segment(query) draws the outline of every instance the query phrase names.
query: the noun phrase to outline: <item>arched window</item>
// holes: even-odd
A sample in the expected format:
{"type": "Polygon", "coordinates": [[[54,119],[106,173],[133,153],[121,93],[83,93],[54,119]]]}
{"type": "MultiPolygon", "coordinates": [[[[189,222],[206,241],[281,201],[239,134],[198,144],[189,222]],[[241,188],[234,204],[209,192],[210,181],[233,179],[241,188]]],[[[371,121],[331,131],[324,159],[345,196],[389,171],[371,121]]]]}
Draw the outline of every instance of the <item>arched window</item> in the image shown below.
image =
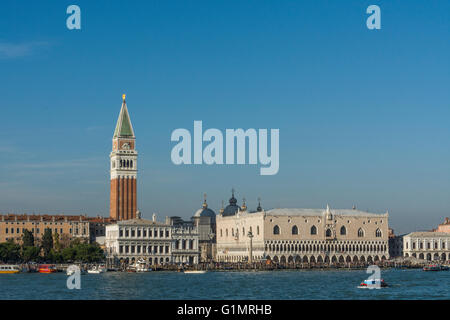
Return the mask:
{"type": "Polygon", "coordinates": [[[364,232],[362,228],[359,228],[358,233],[358,237],[364,237],[364,232]]]}
{"type": "Polygon", "coordinates": [[[130,167],[133,168],[133,160],[130,160],[130,167]]]}
{"type": "Polygon", "coordinates": [[[280,233],[280,229],[278,225],[275,225],[273,229],[273,234],[275,235],[279,235],[280,233]]]}
{"type": "Polygon", "coordinates": [[[228,229],[225,230],[226,237],[228,237],[228,229]]]}
{"type": "Polygon", "coordinates": [[[317,234],[317,230],[316,226],[313,225],[311,228],[311,233],[310,231],[311,235],[316,235],[317,234]]]}
{"type": "Polygon", "coordinates": [[[332,235],[332,233],[330,229],[327,229],[326,232],[326,237],[331,237],[332,235]]]}
{"type": "Polygon", "coordinates": [[[382,230],[378,229],[376,231],[376,237],[381,237],[382,235],[381,231],[382,230]]]}
{"type": "Polygon", "coordinates": [[[223,237],[223,233],[221,228],[220,231],[220,237],[223,237]]]}
{"type": "Polygon", "coordinates": [[[340,235],[346,235],[346,230],[345,226],[342,226],[340,230],[340,235]]]}
{"type": "Polygon", "coordinates": [[[298,228],[295,224],[292,228],[292,235],[298,235],[298,228]]]}
{"type": "Polygon", "coordinates": [[[257,226],[257,235],[259,235],[259,226],[257,226]]]}

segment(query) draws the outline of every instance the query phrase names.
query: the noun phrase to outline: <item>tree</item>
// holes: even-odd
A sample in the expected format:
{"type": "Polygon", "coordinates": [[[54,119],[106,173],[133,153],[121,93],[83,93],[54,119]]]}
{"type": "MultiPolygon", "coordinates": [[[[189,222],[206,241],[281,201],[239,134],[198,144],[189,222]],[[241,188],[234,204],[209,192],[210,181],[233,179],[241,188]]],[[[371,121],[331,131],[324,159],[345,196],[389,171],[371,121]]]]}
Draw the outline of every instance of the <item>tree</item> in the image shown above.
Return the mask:
{"type": "Polygon", "coordinates": [[[40,250],[40,248],[32,246],[26,246],[22,248],[22,254],[21,254],[23,262],[28,262],[32,261],[36,262],[39,258],[40,250]]]}
{"type": "Polygon", "coordinates": [[[43,235],[42,240],[41,246],[44,251],[44,256],[47,257],[49,256],[50,252],[53,247],[53,240],[52,233],[51,229],[47,228],[46,228],[43,235]]]}
{"type": "Polygon", "coordinates": [[[0,259],[1,261],[6,263],[11,262],[16,262],[20,260],[20,246],[12,241],[8,241],[4,243],[0,243],[0,259]]]}
{"type": "Polygon", "coordinates": [[[61,250],[61,245],[59,239],[60,238],[58,233],[56,231],[53,235],[53,242],[54,248],[56,252],[60,252],[61,250]]]}
{"type": "Polygon", "coordinates": [[[76,257],[76,253],[77,253],[75,248],[71,247],[67,247],[63,249],[61,253],[64,261],[67,262],[71,262],[75,261],[76,257]]]}
{"type": "Polygon", "coordinates": [[[34,245],[34,237],[32,232],[27,229],[25,229],[22,236],[22,247],[33,247],[34,245]]]}
{"type": "Polygon", "coordinates": [[[53,249],[51,249],[47,257],[47,260],[54,263],[59,263],[63,262],[63,257],[61,253],[57,252],[53,249]]]}
{"type": "Polygon", "coordinates": [[[104,260],[104,255],[103,251],[98,245],[94,244],[81,243],[73,247],[76,251],[76,259],[77,261],[86,262],[99,262],[104,260]]]}
{"type": "Polygon", "coordinates": [[[63,233],[60,238],[60,241],[61,249],[64,249],[70,246],[71,244],[71,242],[70,235],[63,233]]]}

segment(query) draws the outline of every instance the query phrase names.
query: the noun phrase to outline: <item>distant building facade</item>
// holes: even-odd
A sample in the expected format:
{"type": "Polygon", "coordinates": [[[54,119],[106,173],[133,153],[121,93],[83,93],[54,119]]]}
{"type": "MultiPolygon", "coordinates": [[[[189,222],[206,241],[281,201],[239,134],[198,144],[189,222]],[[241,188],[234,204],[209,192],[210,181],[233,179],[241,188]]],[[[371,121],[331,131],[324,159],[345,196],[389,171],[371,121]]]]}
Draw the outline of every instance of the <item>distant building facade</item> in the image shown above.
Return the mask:
{"type": "Polygon", "coordinates": [[[390,258],[401,257],[403,256],[403,239],[404,235],[395,235],[393,229],[389,229],[389,252],[390,258]]]}
{"type": "Polygon", "coordinates": [[[389,259],[388,238],[388,213],[378,214],[365,212],[354,209],[333,210],[328,207],[324,209],[275,209],[264,211],[259,204],[257,212],[248,212],[244,202],[242,208],[236,205],[234,194],[230,200],[230,205],[217,218],[217,260],[234,262],[248,261],[251,248],[253,261],[268,259],[280,263],[301,262],[318,263],[373,262],[389,259]]]}
{"type": "Polygon", "coordinates": [[[184,221],[179,217],[171,217],[167,219],[172,228],[172,257],[171,262],[175,264],[190,264],[190,265],[199,263],[200,254],[199,239],[199,233],[198,229],[195,224],[191,221],[184,221]]]}
{"type": "Polygon", "coordinates": [[[205,199],[201,209],[197,210],[192,218],[194,224],[197,229],[199,234],[199,238],[200,260],[202,262],[214,261],[216,258],[216,216],[215,212],[208,207],[206,200],[206,194],[205,199]]]}
{"type": "Polygon", "coordinates": [[[124,263],[131,264],[139,260],[143,260],[150,265],[161,265],[179,263],[188,263],[193,264],[198,263],[199,252],[198,247],[198,233],[192,224],[188,225],[182,223],[178,220],[174,223],[168,218],[164,223],[156,221],[156,215],[153,215],[152,220],[141,219],[139,213],[137,218],[129,220],[122,220],[107,226],[106,230],[105,245],[108,263],[113,264],[124,263]]]}
{"type": "Polygon", "coordinates": [[[403,236],[403,257],[411,257],[431,261],[445,261],[450,260],[450,251],[449,247],[450,243],[450,233],[440,232],[414,232],[403,236]]]}
{"type": "Polygon", "coordinates": [[[83,241],[92,243],[96,241],[96,235],[104,234],[105,226],[111,222],[110,218],[92,217],[88,217],[84,215],[43,215],[11,214],[0,215],[0,242],[4,242],[10,240],[20,243],[25,230],[31,231],[36,241],[39,242],[44,234],[45,229],[50,229],[53,234],[57,233],[60,240],[66,239],[70,241],[75,239],[79,239],[83,241]]]}
{"type": "Polygon", "coordinates": [[[443,223],[439,225],[436,231],[437,232],[439,232],[450,233],[450,218],[446,217],[443,223]]]}

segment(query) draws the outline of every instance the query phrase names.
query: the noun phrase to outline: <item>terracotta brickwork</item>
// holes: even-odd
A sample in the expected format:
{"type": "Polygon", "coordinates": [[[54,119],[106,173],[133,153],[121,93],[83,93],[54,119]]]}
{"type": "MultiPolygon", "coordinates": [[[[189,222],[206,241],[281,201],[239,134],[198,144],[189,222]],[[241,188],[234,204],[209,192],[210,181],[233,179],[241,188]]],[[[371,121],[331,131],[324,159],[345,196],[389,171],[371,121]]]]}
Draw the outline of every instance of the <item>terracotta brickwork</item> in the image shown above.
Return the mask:
{"type": "Polygon", "coordinates": [[[111,163],[110,168],[111,172],[110,183],[110,218],[119,221],[124,220],[128,220],[136,218],[137,204],[137,185],[136,181],[137,175],[137,152],[135,149],[135,138],[125,100],[124,99],[117,123],[113,138],[112,151],[110,155],[110,159],[111,163]]]}

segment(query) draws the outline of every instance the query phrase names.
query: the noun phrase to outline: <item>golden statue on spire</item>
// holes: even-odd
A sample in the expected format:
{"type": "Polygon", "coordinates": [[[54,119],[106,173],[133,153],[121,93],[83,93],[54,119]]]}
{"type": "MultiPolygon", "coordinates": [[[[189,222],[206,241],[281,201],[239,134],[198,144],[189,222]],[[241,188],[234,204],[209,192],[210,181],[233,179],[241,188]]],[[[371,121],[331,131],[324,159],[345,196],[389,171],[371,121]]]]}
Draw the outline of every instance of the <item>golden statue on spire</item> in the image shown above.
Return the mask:
{"type": "Polygon", "coordinates": [[[203,208],[207,209],[205,208],[207,208],[207,204],[206,199],[207,199],[207,195],[208,194],[204,193],[204,197],[203,208]]]}
{"type": "Polygon", "coordinates": [[[127,94],[124,94],[122,95],[123,101],[125,101],[126,95],[127,94]]]}

